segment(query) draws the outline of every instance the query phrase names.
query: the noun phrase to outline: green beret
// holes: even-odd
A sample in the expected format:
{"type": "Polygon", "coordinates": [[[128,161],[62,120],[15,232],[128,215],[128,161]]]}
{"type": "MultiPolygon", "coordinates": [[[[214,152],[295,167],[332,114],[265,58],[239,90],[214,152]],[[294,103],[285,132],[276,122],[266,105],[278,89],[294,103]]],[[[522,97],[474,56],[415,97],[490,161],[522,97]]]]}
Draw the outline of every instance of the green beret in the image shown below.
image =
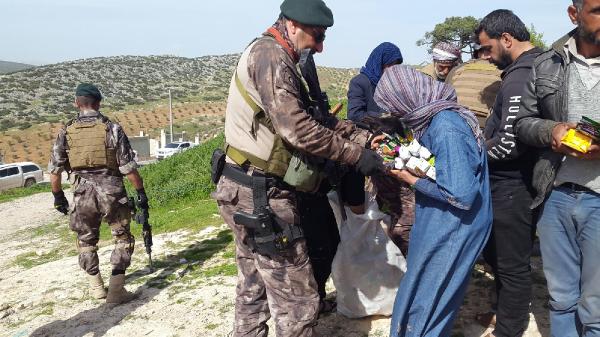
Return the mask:
{"type": "Polygon", "coordinates": [[[281,12],[285,17],[296,21],[303,24],[312,26],[329,27],[333,26],[334,22],[333,15],[331,9],[327,7],[323,0],[284,0],[280,7],[281,12]]]}
{"type": "Polygon", "coordinates": [[[95,98],[98,100],[102,100],[102,95],[100,91],[95,85],[88,83],[82,83],[77,86],[75,95],[78,96],[87,96],[95,98]]]}

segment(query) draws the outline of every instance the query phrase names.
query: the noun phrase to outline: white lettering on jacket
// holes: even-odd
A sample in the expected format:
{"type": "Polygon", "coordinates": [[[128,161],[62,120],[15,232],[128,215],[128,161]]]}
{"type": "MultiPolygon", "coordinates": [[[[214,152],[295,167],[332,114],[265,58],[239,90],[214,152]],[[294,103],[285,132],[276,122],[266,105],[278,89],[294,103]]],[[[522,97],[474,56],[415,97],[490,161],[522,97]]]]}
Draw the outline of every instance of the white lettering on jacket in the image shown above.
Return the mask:
{"type": "Polygon", "coordinates": [[[506,156],[512,153],[516,146],[515,135],[511,132],[508,132],[509,128],[512,132],[513,126],[514,121],[516,118],[516,116],[520,110],[520,104],[522,96],[513,96],[509,98],[509,103],[508,114],[505,119],[505,124],[503,128],[505,132],[503,137],[500,138],[500,143],[494,146],[488,150],[488,155],[495,159],[506,158],[506,156]]]}

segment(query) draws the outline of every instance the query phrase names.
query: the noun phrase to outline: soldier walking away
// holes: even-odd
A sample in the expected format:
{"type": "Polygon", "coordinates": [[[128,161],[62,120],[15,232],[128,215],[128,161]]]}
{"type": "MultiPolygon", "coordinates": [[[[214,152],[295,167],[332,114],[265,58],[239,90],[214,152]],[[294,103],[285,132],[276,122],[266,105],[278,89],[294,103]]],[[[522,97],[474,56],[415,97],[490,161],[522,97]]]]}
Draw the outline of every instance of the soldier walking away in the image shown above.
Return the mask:
{"type": "Polygon", "coordinates": [[[384,171],[382,158],[365,147],[371,135],[348,121],[340,121],[330,116],[315,116],[308,93],[296,68],[303,49],[322,52],[326,28],[333,26],[333,14],[322,0],[285,0],[280,6],[281,14],[273,26],[250,44],[242,54],[231,81],[226,112],[225,129],[226,151],[216,150],[213,157],[213,181],[218,185],[213,197],[217,200],[222,217],[232,230],[235,237],[238,274],[234,336],[268,336],[267,320],[273,315],[277,337],[314,336],[319,304],[319,298],[304,236],[301,229],[296,200],[296,191],[313,192],[320,184],[323,174],[315,159],[327,159],[355,166],[360,173],[368,176],[384,171]]]}
{"type": "Polygon", "coordinates": [[[132,300],[137,295],[127,291],[124,287],[126,269],[130,264],[135,242],[130,230],[131,212],[122,179],[125,175],[136,190],[139,208],[148,210],[148,201],[132,150],[127,137],[120,125],[112,122],[99,112],[102,96],[97,87],[91,84],[83,83],[77,87],[75,104],[79,110],[77,117],[70,121],[60,130],[52,150],[49,169],[55,209],[65,214],[69,214],[69,204],[61,188],[61,174],[64,170],[75,175],[73,206],[70,215],[70,227],[77,235],[77,246],[79,254],[79,265],[88,275],[91,295],[98,299],[106,298],[106,303],[119,304],[132,300]],[[110,260],[113,267],[107,293],[100,273],[98,254],[99,228],[102,220],[106,221],[116,242],[110,260]]]}

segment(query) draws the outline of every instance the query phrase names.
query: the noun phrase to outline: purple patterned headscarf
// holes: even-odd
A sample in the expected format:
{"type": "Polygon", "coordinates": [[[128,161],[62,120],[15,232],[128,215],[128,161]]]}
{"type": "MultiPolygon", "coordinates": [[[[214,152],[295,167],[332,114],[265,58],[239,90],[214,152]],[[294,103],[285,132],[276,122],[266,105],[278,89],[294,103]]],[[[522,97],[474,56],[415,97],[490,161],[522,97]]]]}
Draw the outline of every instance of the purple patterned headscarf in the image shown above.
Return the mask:
{"type": "Polygon", "coordinates": [[[471,111],[458,104],[455,90],[449,85],[435,80],[428,76],[410,67],[402,65],[396,65],[387,69],[378,84],[374,96],[374,100],[382,109],[400,118],[405,125],[412,129],[415,138],[420,139],[429,126],[432,119],[439,112],[449,110],[457,112],[467,123],[471,129],[481,150],[483,143],[483,137],[477,119],[471,111]]]}

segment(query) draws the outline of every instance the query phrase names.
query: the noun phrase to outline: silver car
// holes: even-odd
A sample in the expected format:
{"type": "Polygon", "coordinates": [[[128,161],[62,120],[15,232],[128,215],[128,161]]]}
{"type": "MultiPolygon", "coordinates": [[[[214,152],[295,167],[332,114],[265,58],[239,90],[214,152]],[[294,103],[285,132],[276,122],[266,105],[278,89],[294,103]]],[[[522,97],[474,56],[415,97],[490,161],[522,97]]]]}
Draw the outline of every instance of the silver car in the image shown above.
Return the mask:
{"type": "Polygon", "coordinates": [[[163,148],[161,148],[157,150],[156,159],[160,160],[173,156],[173,155],[184,151],[192,147],[194,147],[194,144],[190,142],[184,141],[186,142],[173,142],[168,144],[163,148]]]}
{"type": "Polygon", "coordinates": [[[19,162],[21,163],[16,163],[0,165],[0,190],[4,190],[19,187],[29,187],[35,184],[43,181],[43,173],[41,169],[37,164],[29,162],[19,162]]]}

